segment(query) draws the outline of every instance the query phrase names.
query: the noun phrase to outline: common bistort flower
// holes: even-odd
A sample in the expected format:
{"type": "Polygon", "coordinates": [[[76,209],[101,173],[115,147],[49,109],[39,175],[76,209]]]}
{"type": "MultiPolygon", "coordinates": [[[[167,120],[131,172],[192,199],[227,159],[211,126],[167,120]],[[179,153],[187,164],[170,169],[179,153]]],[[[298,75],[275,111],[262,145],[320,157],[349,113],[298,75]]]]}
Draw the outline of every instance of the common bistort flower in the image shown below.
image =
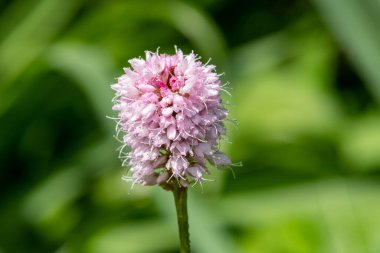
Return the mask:
{"type": "Polygon", "coordinates": [[[202,182],[204,175],[210,173],[205,165],[207,161],[219,168],[230,165],[231,161],[226,155],[219,151],[218,140],[226,133],[223,122],[226,118],[228,113],[222,104],[220,93],[222,89],[219,76],[215,71],[215,66],[201,63],[200,58],[192,52],[185,56],[181,50],[176,49],[176,53],[172,55],[146,52],[146,59],[136,58],[128,60],[132,68],[124,68],[124,73],[112,87],[116,92],[113,110],[118,111],[118,131],[123,133],[123,148],[130,145],[131,151],[123,158],[130,167],[130,176],[125,178],[144,185],[162,184],[174,178],[185,188],[191,182],[202,182]]]}

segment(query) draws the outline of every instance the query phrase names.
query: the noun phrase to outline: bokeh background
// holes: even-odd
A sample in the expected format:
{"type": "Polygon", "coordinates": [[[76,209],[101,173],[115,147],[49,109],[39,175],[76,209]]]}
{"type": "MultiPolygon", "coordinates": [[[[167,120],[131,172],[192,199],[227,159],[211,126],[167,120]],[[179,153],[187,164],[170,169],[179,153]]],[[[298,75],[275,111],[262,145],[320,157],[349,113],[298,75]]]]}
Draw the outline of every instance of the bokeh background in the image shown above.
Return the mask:
{"type": "Polygon", "coordinates": [[[222,142],[222,147],[236,163],[242,162],[244,166],[220,171],[212,168],[211,182],[205,182],[203,193],[200,186],[191,188],[189,199],[191,237],[195,253],[380,253],[380,2],[375,0],[256,0],[132,1],[110,0],[1,0],[0,8],[0,253],[178,253],[177,229],[172,196],[158,187],[132,187],[120,179],[127,171],[117,158],[118,142],[113,138],[115,123],[105,116],[116,116],[111,110],[112,91],[110,86],[121,73],[129,58],[143,56],[145,50],[173,53],[175,44],[187,53],[194,49],[205,62],[211,57],[219,72],[225,72],[222,82],[230,82],[232,97],[224,96],[232,117],[238,120],[238,127],[228,124],[228,140],[222,142]]]}

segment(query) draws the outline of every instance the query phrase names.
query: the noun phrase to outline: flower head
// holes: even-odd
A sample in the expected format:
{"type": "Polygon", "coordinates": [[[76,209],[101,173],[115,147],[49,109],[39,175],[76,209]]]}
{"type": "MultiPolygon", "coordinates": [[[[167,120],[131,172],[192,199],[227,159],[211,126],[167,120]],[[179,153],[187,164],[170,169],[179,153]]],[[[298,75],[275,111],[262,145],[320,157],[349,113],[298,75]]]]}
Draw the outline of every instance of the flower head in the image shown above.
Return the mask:
{"type": "Polygon", "coordinates": [[[177,180],[185,187],[191,182],[202,182],[204,174],[210,173],[206,167],[206,160],[216,166],[228,166],[231,162],[229,158],[218,150],[217,142],[225,133],[223,122],[229,112],[223,107],[220,95],[221,83],[213,65],[202,64],[193,52],[185,56],[181,50],[176,49],[176,53],[172,55],[146,52],[146,59],[136,58],[129,60],[132,68],[124,68],[124,73],[112,87],[116,92],[113,110],[118,111],[119,129],[124,134],[122,142],[132,149],[126,157],[130,166],[131,180],[144,185],[161,184],[173,178],[177,180]]]}

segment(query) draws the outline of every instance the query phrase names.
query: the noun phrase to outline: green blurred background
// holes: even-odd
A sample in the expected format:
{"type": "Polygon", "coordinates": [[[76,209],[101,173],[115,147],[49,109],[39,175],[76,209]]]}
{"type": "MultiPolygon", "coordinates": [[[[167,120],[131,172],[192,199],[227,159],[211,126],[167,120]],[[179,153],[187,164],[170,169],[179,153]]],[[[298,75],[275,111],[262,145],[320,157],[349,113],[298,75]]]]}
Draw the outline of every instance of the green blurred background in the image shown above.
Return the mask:
{"type": "Polygon", "coordinates": [[[206,61],[211,57],[219,72],[226,72],[222,82],[230,81],[232,97],[225,96],[231,116],[240,122],[236,129],[228,123],[229,136],[222,146],[235,162],[242,162],[243,166],[220,172],[213,169],[211,178],[216,181],[204,183],[204,191],[198,186],[190,190],[189,205],[192,246],[197,253],[380,253],[380,245],[380,2],[375,0],[260,0],[244,1],[222,0],[171,1],[71,0],[1,0],[0,8],[0,253],[7,253],[151,253],[178,253],[177,230],[172,196],[158,187],[132,187],[120,179],[127,171],[117,158],[114,122],[105,116],[116,116],[111,110],[112,91],[110,87],[130,58],[144,55],[145,50],[173,53],[175,44],[187,53],[194,49],[206,61]]]}

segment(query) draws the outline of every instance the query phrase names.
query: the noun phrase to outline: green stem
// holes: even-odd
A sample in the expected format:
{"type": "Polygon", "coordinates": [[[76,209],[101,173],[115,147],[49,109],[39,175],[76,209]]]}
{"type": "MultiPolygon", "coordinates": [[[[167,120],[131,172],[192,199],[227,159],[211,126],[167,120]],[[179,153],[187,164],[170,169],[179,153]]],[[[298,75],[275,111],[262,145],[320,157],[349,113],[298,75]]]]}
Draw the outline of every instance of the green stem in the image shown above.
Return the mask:
{"type": "Polygon", "coordinates": [[[176,207],[178,224],[180,240],[180,253],[191,253],[190,245],[189,232],[188,214],[187,211],[187,188],[174,183],[173,185],[173,189],[172,189],[174,197],[176,207]]]}

